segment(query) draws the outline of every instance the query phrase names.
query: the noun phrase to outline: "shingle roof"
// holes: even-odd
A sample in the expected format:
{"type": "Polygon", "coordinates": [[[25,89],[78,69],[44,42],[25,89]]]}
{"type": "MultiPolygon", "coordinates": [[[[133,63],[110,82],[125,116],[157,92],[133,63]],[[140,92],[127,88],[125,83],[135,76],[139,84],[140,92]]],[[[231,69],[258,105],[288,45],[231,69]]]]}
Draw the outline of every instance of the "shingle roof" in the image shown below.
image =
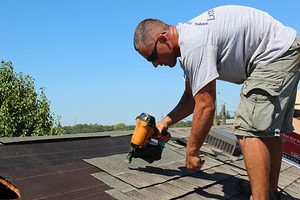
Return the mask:
{"type": "MultiPolygon", "coordinates": [[[[0,138],[0,155],[0,174],[17,186],[21,193],[21,199],[124,199],[248,199],[235,189],[235,183],[239,178],[247,179],[247,172],[237,167],[245,168],[243,161],[237,157],[223,152],[207,144],[203,146],[201,150],[226,162],[222,162],[212,157],[201,155],[206,162],[201,171],[191,172],[184,167],[185,147],[177,144],[173,141],[168,142],[163,152],[162,159],[151,164],[139,159],[134,159],[130,164],[126,162],[127,153],[130,146],[131,131],[123,132],[111,132],[73,135],[36,137],[24,140],[8,138],[0,138]]],[[[300,169],[282,161],[282,165],[279,186],[298,200],[300,197],[300,169]]],[[[179,129],[170,129],[171,136],[188,139],[190,128],[181,128],[179,129]]],[[[231,126],[220,127],[230,133],[233,130],[231,126]]],[[[293,199],[284,193],[281,199],[293,199]]]]}

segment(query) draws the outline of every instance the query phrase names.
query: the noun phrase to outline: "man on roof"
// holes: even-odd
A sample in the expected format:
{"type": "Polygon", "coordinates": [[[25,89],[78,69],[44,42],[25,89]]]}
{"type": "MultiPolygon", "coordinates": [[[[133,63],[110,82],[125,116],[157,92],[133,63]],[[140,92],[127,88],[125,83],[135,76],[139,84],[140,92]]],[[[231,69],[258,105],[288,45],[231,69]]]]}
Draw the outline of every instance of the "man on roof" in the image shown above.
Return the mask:
{"type": "MultiPolygon", "coordinates": [[[[300,53],[300,40],[295,30],[282,24],[265,12],[252,8],[240,6],[222,6],[207,11],[184,24],[180,23],[176,26],[169,25],[157,19],[147,19],[140,22],[135,31],[134,38],[134,48],[155,67],[164,66],[174,67],[178,60],[184,72],[185,90],[177,106],[163,119],[156,124],[160,132],[164,130],[193,113],[192,129],[187,144],[185,165],[190,171],[198,170],[204,165],[198,153],[212,125],[215,111],[216,89],[216,80],[222,80],[242,85],[240,102],[235,116],[234,133],[237,137],[243,153],[245,163],[251,186],[245,181],[241,180],[236,183],[239,190],[255,199],[281,199],[277,189],[283,151],[283,145],[280,134],[293,131],[292,121],[297,85],[299,81],[300,53]]],[[[158,135],[157,140],[164,136],[158,135]]]]}

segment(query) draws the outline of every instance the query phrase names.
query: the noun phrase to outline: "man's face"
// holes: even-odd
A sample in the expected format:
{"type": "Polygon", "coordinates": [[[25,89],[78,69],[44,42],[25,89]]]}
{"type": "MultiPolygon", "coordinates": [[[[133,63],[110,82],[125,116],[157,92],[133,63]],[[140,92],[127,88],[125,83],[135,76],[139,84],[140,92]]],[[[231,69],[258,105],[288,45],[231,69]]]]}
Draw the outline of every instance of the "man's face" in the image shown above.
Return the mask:
{"type": "Polygon", "coordinates": [[[173,67],[176,65],[177,59],[175,55],[175,53],[173,53],[171,46],[166,43],[166,40],[161,40],[163,39],[158,38],[155,44],[154,44],[149,47],[148,47],[142,43],[141,44],[138,51],[142,56],[150,62],[152,62],[153,66],[156,67],[159,65],[163,66],[163,65],[171,67],[173,67]]]}

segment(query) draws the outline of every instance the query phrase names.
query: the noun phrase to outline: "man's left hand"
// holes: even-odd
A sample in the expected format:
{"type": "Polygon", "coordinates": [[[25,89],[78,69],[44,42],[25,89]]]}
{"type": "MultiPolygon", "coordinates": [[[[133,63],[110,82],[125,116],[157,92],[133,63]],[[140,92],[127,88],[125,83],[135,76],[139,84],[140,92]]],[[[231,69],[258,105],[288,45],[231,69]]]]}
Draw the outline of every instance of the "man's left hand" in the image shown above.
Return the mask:
{"type": "Polygon", "coordinates": [[[203,167],[205,160],[201,160],[201,159],[198,153],[196,153],[192,155],[187,153],[186,156],[185,165],[187,168],[188,169],[193,172],[193,171],[198,170],[199,170],[203,167]]]}

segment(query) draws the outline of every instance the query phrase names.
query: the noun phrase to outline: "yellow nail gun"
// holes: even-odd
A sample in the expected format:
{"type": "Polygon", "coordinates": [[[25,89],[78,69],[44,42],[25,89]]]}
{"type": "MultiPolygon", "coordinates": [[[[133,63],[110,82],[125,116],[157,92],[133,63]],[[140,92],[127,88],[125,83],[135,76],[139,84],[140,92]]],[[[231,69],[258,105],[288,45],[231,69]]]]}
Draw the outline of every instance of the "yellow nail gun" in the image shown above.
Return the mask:
{"type": "Polygon", "coordinates": [[[155,120],[155,118],[149,114],[143,113],[137,117],[136,120],[136,126],[133,134],[131,140],[131,146],[129,150],[129,153],[127,157],[127,158],[130,164],[132,160],[132,158],[140,158],[150,163],[152,163],[157,160],[160,160],[161,158],[162,151],[166,142],[168,142],[170,138],[171,137],[169,132],[164,130],[161,134],[165,136],[163,140],[164,141],[158,141],[158,143],[151,141],[151,137],[157,135],[157,130],[155,120]]]}

